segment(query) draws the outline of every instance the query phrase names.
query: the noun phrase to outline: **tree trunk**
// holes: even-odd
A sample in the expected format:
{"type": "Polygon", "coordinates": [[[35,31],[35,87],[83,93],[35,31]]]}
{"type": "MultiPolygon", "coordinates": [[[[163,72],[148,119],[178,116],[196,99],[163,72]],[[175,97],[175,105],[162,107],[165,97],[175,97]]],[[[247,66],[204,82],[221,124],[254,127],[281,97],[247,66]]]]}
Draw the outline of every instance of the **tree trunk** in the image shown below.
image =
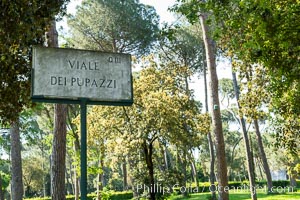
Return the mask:
{"type": "Polygon", "coordinates": [[[124,157],[122,165],[123,177],[123,190],[126,191],[128,190],[128,184],[127,175],[128,177],[127,169],[126,160],[124,157]]]}
{"type": "Polygon", "coordinates": [[[80,183],[80,178],[77,172],[76,173],[76,169],[75,167],[74,179],[75,183],[74,184],[74,190],[75,200],[79,200],[80,186],[79,187],[80,183]]]}
{"type": "Polygon", "coordinates": [[[258,168],[260,175],[262,181],[264,178],[263,173],[261,168],[261,164],[260,161],[261,163],[260,158],[256,158],[256,165],[258,168]]]}
{"type": "Polygon", "coordinates": [[[293,192],[294,190],[297,186],[297,182],[295,176],[292,176],[291,174],[290,179],[290,186],[292,189],[293,192]]]}
{"type": "Polygon", "coordinates": [[[209,29],[206,23],[207,15],[204,13],[200,15],[200,20],[202,29],[203,37],[206,53],[208,72],[208,76],[210,96],[210,106],[212,114],[212,129],[215,135],[216,141],[216,153],[218,161],[218,165],[219,185],[220,188],[219,197],[220,200],[229,200],[229,192],[225,189],[228,185],[227,168],[224,139],[222,128],[222,124],[220,110],[218,91],[218,79],[216,71],[215,50],[215,43],[209,35],[209,29]]]}
{"type": "MultiPolygon", "coordinates": [[[[209,178],[211,187],[211,198],[212,200],[216,200],[215,183],[215,175],[214,170],[215,160],[214,147],[212,137],[210,132],[208,132],[207,135],[209,149],[210,157],[210,173],[209,178]]],[[[207,87],[206,70],[206,59],[204,59],[204,64],[203,68],[204,76],[204,82],[205,100],[205,112],[207,113],[209,112],[208,105],[208,96],[207,87]]]]}
{"type": "Polygon", "coordinates": [[[197,189],[199,189],[199,188],[198,173],[196,168],[195,159],[194,160],[193,155],[190,155],[190,159],[189,157],[191,164],[191,169],[194,181],[197,189]]]}
{"type": "Polygon", "coordinates": [[[168,171],[169,169],[168,154],[168,150],[166,144],[164,144],[163,150],[164,164],[165,168],[164,166],[165,171],[168,171]]]}
{"type": "MultiPolygon", "coordinates": [[[[73,145],[74,150],[75,154],[75,160],[77,159],[76,156],[79,155],[80,155],[80,145],[78,132],[76,130],[73,124],[72,123],[72,117],[75,117],[80,114],[77,111],[77,105],[73,105],[69,104],[68,107],[67,117],[69,126],[70,130],[71,129],[74,140],[73,145]]],[[[79,200],[80,186],[79,188],[80,182],[80,177],[78,173],[77,172],[78,165],[76,164],[71,164],[71,167],[73,171],[72,174],[73,174],[72,181],[74,197],[75,200],[79,200]]],[[[76,161],[75,163],[77,163],[76,161]]]]}
{"type": "Polygon", "coordinates": [[[104,148],[101,144],[100,156],[99,161],[99,169],[101,170],[99,174],[98,172],[97,185],[97,200],[101,200],[102,198],[103,185],[104,173],[104,148]]]}
{"type": "Polygon", "coordinates": [[[156,193],[155,186],[154,173],[154,169],[152,157],[153,153],[153,144],[150,142],[149,146],[145,140],[143,146],[144,151],[146,164],[148,171],[149,180],[149,184],[148,189],[149,187],[150,198],[151,200],[155,200],[156,193]]]}
{"type": "MultiPolygon", "coordinates": [[[[235,150],[238,145],[243,138],[242,137],[238,139],[234,144],[231,155],[231,161],[229,162],[233,163],[234,160],[235,150]]],[[[232,168],[231,169],[232,171],[232,168]]],[[[239,177],[240,179],[240,176],[239,177]]]]}
{"type": "MultiPolygon", "coordinates": [[[[182,168],[183,178],[184,176],[183,183],[180,185],[183,186],[186,188],[187,182],[187,154],[185,148],[183,151],[183,157],[182,168]]],[[[187,191],[185,190],[183,194],[184,197],[187,197],[187,191]]]]}
{"type": "Polygon", "coordinates": [[[22,169],[21,148],[20,136],[19,125],[19,121],[16,121],[11,124],[10,134],[12,135],[10,137],[11,141],[11,171],[12,175],[11,184],[11,191],[12,199],[15,200],[20,200],[22,199],[24,190],[23,190],[22,169]]]}
{"type": "MultiPolygon", "coordinates": [[[[51,193],[52,200],[65,200],[65,176],[66,142],[66,126],[67,110],[67,106],[60,104],[56,104],[54,108],[55,115],[54,118],[54,129],[52,149],[51,158],[51,193]]],[[[50,28],[47,34],[46,33],[48,47],[58,47],[58,34],[56,30],[56,24],[55,20],[53,20],[50,28]]]]}
{"type": "MultiPolygon", "coordinates": [[[[252,200],[257,200],[257,198],[255,186],[255,182],[254,163],[253,158],[250,146],[250,144],[246,128],[246,124],[245,119],[241,116],[239,115],[240,124],[242,128],[243,137],[245,145],[246,152],[246,156],[248,169],[248,173],[250,185],[251,196],[252,200]]],[[[239,88],[237,83],[236,76],[235,72],[232,72],[233,82],[234,89],[236,97],[238,108],[240,111],[241,107],[239,103],[239,88]]]]}
{"type": "Polygon", "coordinates": [[[263,167],[266,175],[267,181],[268,193],[272,192],[272,187],[273,187],[271,174],[269,166],[266,155],[265,153],[263,144],[261,134],[259,128],[258,120],[256,119],[252,120],[254,121],[255,130],[257,138],[259,151],[260,157],[263,163],[263,167]]]}
{"type": "Polygon", "coordinates": [[[3,187],[2,184],[2,177],[0,172],[0,200],[4,200],[4,190],[1,188],[3,187]]]}
{"type": "MultiPolygon", "coordinates": [[[[79,188],[80,182],[80,177],[77,171],[77,167],[75,164],[74,169],[74,190],[75,200],[79,200],[80,186],[79,188]]],[[[80,138],[76,137],[74,143],[74,148],[77,156],[78,155],[80,154],[80,144],[79,139],[80,138]]]]}
{"type": "Polygon", "coordinates": [[[65,200],[65,169],[66,147],[66,119],[67,109],[66,105],[56,104],[55,107],[55,113],[54,132],[52,148],[51,161],[51,184],[52,192],[51,196],[53,200],[65,200]]]}

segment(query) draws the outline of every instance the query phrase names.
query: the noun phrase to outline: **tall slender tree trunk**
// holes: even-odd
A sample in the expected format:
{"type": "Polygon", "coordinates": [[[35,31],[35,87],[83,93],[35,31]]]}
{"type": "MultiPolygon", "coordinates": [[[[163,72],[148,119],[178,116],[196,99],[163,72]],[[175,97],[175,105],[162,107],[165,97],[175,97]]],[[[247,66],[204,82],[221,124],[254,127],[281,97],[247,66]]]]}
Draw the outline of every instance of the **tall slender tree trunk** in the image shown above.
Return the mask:
{"type": "MultiPolygon", "coordinates": [[[[183,152],[182,167],[181,167],[183,175],[183,183],[180,185],[183,186],[186,188],[187,182],[187,154],[186,149],[188,147],[184,147],[186,148],[183,150],[183,152]]],[[[187,197],[187,191],[185,190],[183,194],[183,196],[187,197]]]]}
{"type": "Polygon", "coordinates": [[[15,200],[21,200],[23,196],[24,190],[23,190],[22,169],[21,148],[20,136],[19,125],[19,121],[17,120],[11,124],[10,132],[11,146],[11,171],[12,175],[11,184],[11,191],[12,199],[15,200]]]}
{"type": "MultiPolygon", "coordinates": [[[[76,111],[76,107],[69,105],[68,106],[68,112],[69,110],[67,117],[68,115],[68,121],[73,134],[74,138],[73,146],[75,154],[75,158],[76,160],[76,155],[79,155],[80,153],[80,147],[79,136],[74,127],[73,126],[71,118],[71,114],[72,112],[72,116],[77,116],[78,114],[76,111]]],[[[75,200],[79,200],[80,188],[80,177],[77,171],[78,165],[76,164],[73,167],[72,165],[73,171],[73,180],[72,180],[74,187],[74,192],[75,200]]],[[[78,162],[74,162],[76,163],[78,162]]]]}
{"type": "Polygon", "coordinates": [[[201,24],[203,37],[206,53],[208,72],[208,77],[210,97],[210,105],[212,117],[212,128],[215,135],[216,141],[216,153],[218,161],[219,188],[220,188],[219,196],[219,200],[229,200],[229,192],[225,189],[228,185],[227,168],[224,139],[222,127],[222,123],[221,119],[219,99],[218,92],[218,79],[216,71],[215,48],[215,43],[209,35],[209,29],[206,23],[207,17],[207,13],[202,13],[200,16],[200,20],[201,24]]]}
{"type": "MultiPolygon", "coordinates": [[[[51,194],[52,200],[65,200],[65,174],[66,152],[66,134],[67,106],[62,104],[55,104],[54,109],[54,127],[53,140],[51,158],[51,194]]],[[[56,30],[56,24],[55,20],[53,20],[50,28],[47,34],[47,40],[48,47],[58,47],[58,34],[56,30]]]]}
{"type": "MultiPolygon", "coordinates": [[[[75,165],[74,166],[74,181],[73,179],[74,183],[74,190],[75,200],[79,200],[80,188],[80,177],[77,171],[77,166],[78,168],[77,164],[75,165]]],[[[80,153],[80,146],[79,137],[75,131],[74,132],[74,137],[75,135],[74,140],[75,138],[74,143],[74,150],[76,155],[79,155],[80,153]]]]}
{"type": "Polygon", "coordinates": [[[80,186],[80,178],[76,169],[76,168],[75,166],[74,173],[74,190],[75,200],[79,200],[80,186]]]}
{"type": "MultiPolygon", "coordinates": [[[[210,157],[210,172],[209,179],[211,187],[211,194],[212,200],[216,200],[216,196],[215,185],[215,172],[214,174],[215,168],[215,160],[214,147],[212,137],[210,132],[208,132],[207,135],[209,149],[210,157]]],[[[209,112],[208,105],[208,99],[207,84],[207,80],[206,75],[207,67],[206,56],[205,56],[203,68],[204,74],[204,83],[205,101],[205,112],[207,113],[209,112]]]]}
{"type": "Polygon", "coordinates": [[[259,153],[260,157],[262,161],[264,170],[266,175],[268,191],[268,193],[271,193],[272,191],[272,187],[273,187],[271,174],[269,166],[266,155],[265,153],[263,144],[261,134],[259,128],[258,120],[256,119],[253,120],[256,134],[258,143],[259,153]]]}
{"type": "Polygon", "coordinates": [[[195,162],[195,160],[192,154],[188,154],[190,155],[189,158],[191,165],[191,169],[194,181],[197,189],[199,189],[198,173],[197,170],[195,162]]]}
{"type": "Polygon", "coordinates": [[[4,200],[4,190],[2,188],[2,177],[0,172],[0,200],[4,200]]]}
{"type": "Polygon", "coordinates": [[[54,132],[52,148],[51,161],[51,187],[52,195],[51,193],[52,200],[65,200],[65,170],[66,148],[66,114],[67,109],[66,105],[59,104],[55,104],[55,113],[54,132]]]}
{"type": "Polygon", "coordinates": [[[297,187],[297,183],[295,175],[289,175],[290,179],[290,186],[292,191],[295,191],[293,190],[297,187]]]}
{"type": "Polygon", "coordinates": [[[155,200],[156,192],[155,186],[154,173],[154,167],[152,158],[153,152],[153,145],[151,141],[149,145],[148,146],[146,141],[144,141],[143,145],[143,149],[144,151],[146,164],[148,171],[149,181],[149,185],[148,187],[150,191],[149,190],[151,200],[155,200]]]}
{"type": "MultiPolygon", "coordinates": [[[[246,152],[246,156],[248,169],[248,173],[250,185],[251,196],[252,200],[257,200],[256,190],[255,185],[255,179],[254,166],[254,162],[252,154],[249,140],[246,128],[246,124],[245,119],[241,116],[239,115],[240,124],[242,128],[243,137],[245,145],[246,152]]],[[[241,107],[239,103],[239,88],[237,83],[236,76],[235,72],[232,72],[233,84],[237,102],[238,108],[240,111],[241,107]]]]}
{"type": "Polygon", "coordinates": [[[163,154],[164,156],[164,160],[165,170],[168,171],[169,169],[168,154],[168,150],[166,145],[165,143],[163,148],[164,148],[163,154]]]}
{"type": "Polygon", "coordinates": [[[122,165],[123,177],[123,189],[124,191],[128,190],[128,182],[127,177],[128,175],[127,171],[127,167],[126,158],[124,158],[123,161],[122,165]]]}
{"type": "Polygon", "coordinates": [[[99,151],[100,151],[99,161],[99,165],[100,173],[98,173],[97,184],[97,200],[101,200],[102,199],[102,195],[104,180],[104,163],[105,153],[104,140],[103,140],[100,145],[99,151]]]}
{"type": "Polygon", "coordinates": [[[260,164],[261,166],[260,159],[261,158],[256,158],[256,165],[258,168],[261,179],[263,179],[264,178],[262,170],[260,164]]]}

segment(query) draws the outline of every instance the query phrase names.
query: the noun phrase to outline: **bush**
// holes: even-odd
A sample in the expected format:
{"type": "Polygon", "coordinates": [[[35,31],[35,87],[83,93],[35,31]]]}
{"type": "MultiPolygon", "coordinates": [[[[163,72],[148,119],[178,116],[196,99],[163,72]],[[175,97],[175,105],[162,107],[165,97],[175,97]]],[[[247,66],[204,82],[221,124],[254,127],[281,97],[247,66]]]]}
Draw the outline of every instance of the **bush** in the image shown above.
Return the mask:
{"type": "Polygon", "coordinates": [[[125,200],[132,199],[133,197],[133,192],[131,191],[124,191],[122,192],[112,192],[110,198],[112,200],[125,200]]]}
{"type": "MultiPolygon", "coordinates": [[[[131,191],[116,192],[110,191],[105,191],[101,194],[103,195],[103,199],[112,200],[128,200],[133,198],[133,192],[131,191]]],[[[26,200],[51,200],[51,197],[44,197],[46,198],[41,197],[39,198],[33,198],[23,199],[26,200]]],[[[96,194],[94,193],[92,193],[87,195],[87,200],[94,200],[96,198],[96,194]]],[[[66,198],[66,200],[73,200],[75,199],[74,195],[67,195],[66,198]]]]}
{"type": "Polygon", "coordinates": [[[274,187],[281,187],[279,186],[283,187],[286,187],[290,185],[290,181],[288,180],[281,180],[277,181],[272,181],[274,187]]]}
{"type": "MultiPolygon", "coordinates": [[[[188,193],[197,193],[196,191],[198,191],[198,193],[208,192],[211,192],[212,187],[211,186],[209,182],[202,182],[204,183],[199,183],[199,188],[197,189],[195,184],[193,182],[189,188],[189,186],[186,188],[188,193]]],[[[249,187],[249,181],[243,181],[241,182],[237,181],[233,181],[228,183],[229,189],[241,189],[249,187]]],[[[286,188],[290,186],[290,181],[288,180],[284,180],[280,181],[273,181],[273,187],[279,187],[286,188]]],[[[262,181],[256,181],[256,187],[261,188],[265,187],[267,186],[267,182],[264,180],[262,181]]],[[[182,194],[183,189],[179,188],[181,187],[175,187],[177,188],[172,188],[174,189],[174,193],[178,195],[182,194]]],[[[300,185],[300,181],[297,181],[297,186],[299,189],[300,185]]],[[[218,185],[217,181],[215,184],[216,188],[218,185]]]]}

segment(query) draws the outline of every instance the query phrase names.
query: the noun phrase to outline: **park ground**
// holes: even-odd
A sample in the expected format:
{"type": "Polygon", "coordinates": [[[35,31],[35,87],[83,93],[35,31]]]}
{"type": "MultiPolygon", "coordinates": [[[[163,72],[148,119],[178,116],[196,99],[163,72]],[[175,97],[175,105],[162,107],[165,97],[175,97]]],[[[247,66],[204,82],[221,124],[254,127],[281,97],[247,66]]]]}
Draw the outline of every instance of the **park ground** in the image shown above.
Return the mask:
{"type": "MultiPolygon", "coordinates": [[[[300,191],[298,188],[298,191],[294,192],[280,193],[280,192],[277,194],[273,194],[269,195],[262,191],[258,191],[257,197],[259,198],[257,199],[268,200],[296,200],[300,199],[300,191]]],[[[209,200],[210,198],[210,193],[195,193],[197,194],[192,194],[188,197],[184,197],[180,195],[178,196],[172,196],[167,200],[209,200]]],[[[250,193],[246,192],[238,192],[236,193],[230,193],[230,200],[251,200],[251,198],[250,193]]]]}

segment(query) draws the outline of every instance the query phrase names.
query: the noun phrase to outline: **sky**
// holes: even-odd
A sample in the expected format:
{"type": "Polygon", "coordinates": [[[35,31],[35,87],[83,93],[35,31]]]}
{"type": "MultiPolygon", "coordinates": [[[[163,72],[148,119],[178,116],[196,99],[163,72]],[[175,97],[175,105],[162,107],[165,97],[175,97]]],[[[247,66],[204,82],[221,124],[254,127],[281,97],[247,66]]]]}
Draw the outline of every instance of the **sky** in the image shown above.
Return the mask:
{"type": "Polygon", "coordinates": [[[176,0],[140,0],[140,4],[141,3],[154,6],[154,7],[156,10],[156,11],[160,17],[161,24],[163,22],[168,22],[170,23],[175,20],[175,19],[172,13],[168,11],[168,7],[170,7],[175,4],[176,0]]]}

